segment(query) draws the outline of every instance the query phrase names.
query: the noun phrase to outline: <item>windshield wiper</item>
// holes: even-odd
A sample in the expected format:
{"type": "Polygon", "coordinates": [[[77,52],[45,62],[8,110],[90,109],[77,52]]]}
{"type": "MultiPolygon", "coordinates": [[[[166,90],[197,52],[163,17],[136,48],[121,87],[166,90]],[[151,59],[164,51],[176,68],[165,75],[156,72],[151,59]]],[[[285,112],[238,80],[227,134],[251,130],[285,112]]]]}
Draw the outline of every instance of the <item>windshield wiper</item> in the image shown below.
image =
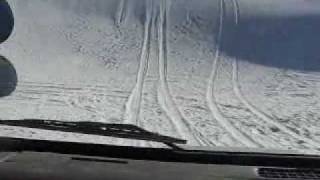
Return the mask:
{"type": "Polygon", "coordinates": [[[0,120],[0,125],[13,126],[39,129],[66,132],[94,135],[113,137],[138,140],[143,140],[162,143],[172,148],[177,149],[182,149],[175,144],[186,144],[188,141],[168,136],[161,135],[157,133],[151,132],[137,126],[129,124],[108,124],[96,122],[69,122],[53,120],[29,119],[23,119],[21,120],[0,120]]]}

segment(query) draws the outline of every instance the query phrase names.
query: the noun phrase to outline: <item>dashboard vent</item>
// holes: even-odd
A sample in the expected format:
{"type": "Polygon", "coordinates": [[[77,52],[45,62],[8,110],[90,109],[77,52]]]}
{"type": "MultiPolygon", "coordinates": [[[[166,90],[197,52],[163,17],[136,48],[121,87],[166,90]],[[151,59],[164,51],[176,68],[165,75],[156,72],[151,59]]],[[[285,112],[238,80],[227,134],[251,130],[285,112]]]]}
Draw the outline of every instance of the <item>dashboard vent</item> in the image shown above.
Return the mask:
{"type": "Polygon", "coordinates": [[[293,169],[275,168],[259,168],[258,171],[258,175],[263,178],[272,179],[295,179],[304,180],[302,179],[311,180],[320,180],[320,169],[315,170],[309,169],[293,169]]]}

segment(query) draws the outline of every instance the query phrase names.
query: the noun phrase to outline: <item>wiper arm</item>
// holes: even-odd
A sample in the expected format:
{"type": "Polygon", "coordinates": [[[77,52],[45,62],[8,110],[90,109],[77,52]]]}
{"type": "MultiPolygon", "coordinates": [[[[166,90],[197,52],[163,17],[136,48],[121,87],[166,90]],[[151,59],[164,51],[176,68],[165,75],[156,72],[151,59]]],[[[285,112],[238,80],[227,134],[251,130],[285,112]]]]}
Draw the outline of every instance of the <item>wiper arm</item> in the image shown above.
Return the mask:
{"type": "Polygon", "coordinates": [[[77,133],[84,134],[105,136],[129,139],[139,140],[143,140],[155,142],[159,142],[165,144],[170,147],[176,149],[181,149],[175,144],[186,144],[188,141],[168,136],[160,135],[161,134],[151,132],[137,126],[128,124],[108,124],[96,122],[68,122],[53,120],[29,119],[23,119],[21,120],[0,120],[0,125],[13,126],[39,129],[56,131],[77,133]]]}

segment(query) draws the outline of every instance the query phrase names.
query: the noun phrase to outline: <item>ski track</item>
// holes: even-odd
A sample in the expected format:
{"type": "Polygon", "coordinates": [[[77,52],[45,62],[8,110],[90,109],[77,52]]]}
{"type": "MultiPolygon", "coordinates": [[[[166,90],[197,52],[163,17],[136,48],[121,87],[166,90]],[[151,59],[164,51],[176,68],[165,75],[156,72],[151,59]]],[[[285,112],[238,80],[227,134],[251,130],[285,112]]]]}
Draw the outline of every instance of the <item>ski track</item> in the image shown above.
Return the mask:
{"type": "Polygon", "coordinates": [[[160,8],[158,28],[158,44],[159,62],[158,67],[159,65],[159,75],[160,81],[159,79],[158,94],[158,101],[160,105],[164,111],[171,120],[172,124],[180,135],[180,136],[187,139],[190,144],[195,145],[212,145],[213,143],[205,138],[202,134],[193,128],[186,120],[182,115],[175,103],[170,92],[167,79],[167,33],[168,17],[169,3],[165,0],[161,0],[160,4],[160,8]]]}
{"type": "Polygon", "coordinates": [[[128,2],[126,1],[128,0],[119,0],[118,6],[116,14],[115,21],[116,26],[120,26],[122,23],[126,21],[127,14],[126,13],[127,7],[126,7],[128,2]]]}
{"type": "MultiPolygon", "coordinates": [[[[242,102],[249,111],[262,120],[278,128],[285,133],[298,140],[305,142],[314,147],[320,147],[320,143],[316,142],[311,139],[306,138],[295,133],[285,126],[278,122],[268,115],[261,111],[247,100],[243,94],[239,83],[238,61],[237,59],[233,59],[232,64],[232,76],[233,90],[238,99],[242,102]]],[[[239,6],[237,0],[231,0],[233,1],[235,17],[235,24],[237,25],[239,21],[239,15],[240,17],[239,10],[239,6]]]]}
{"type": "Polygon", "coordinates": [[[217,74],[217,69],[220,53],[220,46],[222,38],[224,19],[225,8],[225,4],[224,0],[220,0],[220,11],[219,30],[217,40],[217,45],[211,73],[208,82],[206,97],[209,108],[213,116],[228,132],[232,137],[240,142],[244,145],[250,147],[260,147],[260,145],[248,137],[240,131],[230,122],[224,116],[221,112],[218,106],[215,98],[214,89],[214,84],[217,74]]]}

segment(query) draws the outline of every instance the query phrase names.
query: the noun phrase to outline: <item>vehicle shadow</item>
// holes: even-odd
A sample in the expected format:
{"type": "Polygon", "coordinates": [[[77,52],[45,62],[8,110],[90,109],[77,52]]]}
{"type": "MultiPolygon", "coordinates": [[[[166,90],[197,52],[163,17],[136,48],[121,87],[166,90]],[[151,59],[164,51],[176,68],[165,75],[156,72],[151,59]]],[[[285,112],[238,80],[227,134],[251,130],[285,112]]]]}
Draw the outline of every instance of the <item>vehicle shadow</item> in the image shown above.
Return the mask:
{"type": "Polygon", "coordinates": [[[285,69],[289,69],[303,71],[320,71],[320,15],[301,15],[281,17],[279,16],[270,16],[268,17],[251,17],[241,18],[237,26],[230,18],[224,25],[225,29],[222,39],[222,51],[228,56],[253,63],[285,69]]]}
{"type": "Polygon", "coordinates": [[[10,61],[3,56],[0,55],[0,98],[2,97],[9,96],[16,88],[18,80],[16,70],[10,61]]]}

